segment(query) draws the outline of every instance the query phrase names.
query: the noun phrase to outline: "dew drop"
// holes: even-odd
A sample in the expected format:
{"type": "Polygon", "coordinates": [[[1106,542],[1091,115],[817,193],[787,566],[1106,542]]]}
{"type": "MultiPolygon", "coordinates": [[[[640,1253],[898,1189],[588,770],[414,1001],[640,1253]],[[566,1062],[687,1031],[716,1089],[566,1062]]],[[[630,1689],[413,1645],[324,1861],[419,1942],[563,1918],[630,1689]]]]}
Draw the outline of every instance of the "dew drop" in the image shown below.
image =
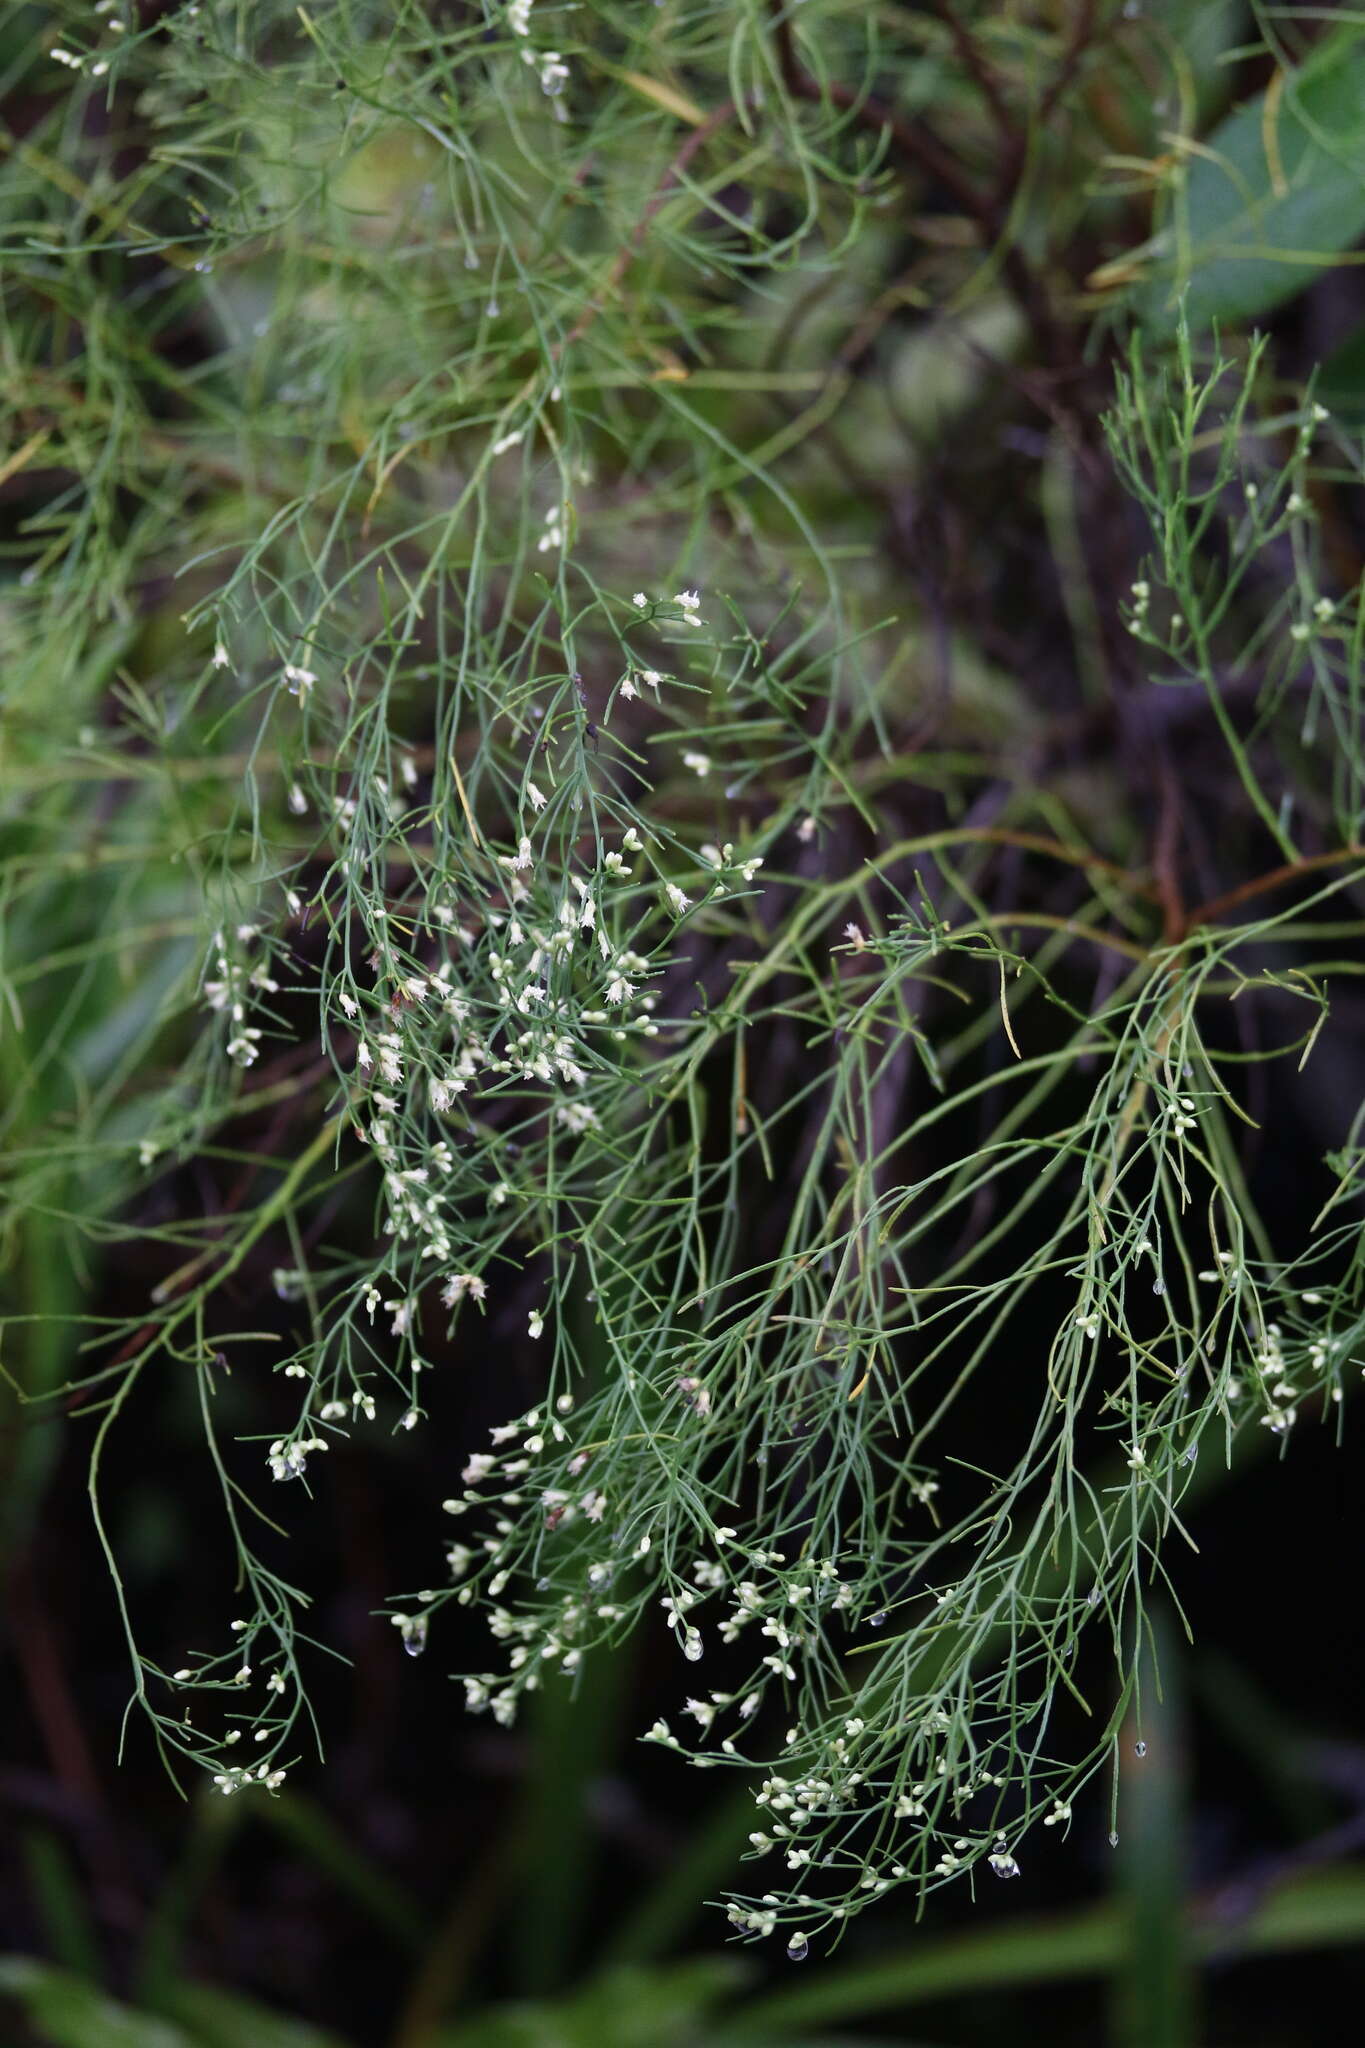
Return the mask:
{"type": "Polygon", "coordinates": [[[1152,1289],[1153,1295],[1162,1296],[1166,1292],[1164,1280],[1159,1278],[1153,1284],[1152,1289]]]}
{"type": "Polygon", "coordinates": [[[881,1628],[886,1624],[887,1616],[884,1611],[879,1611],[870,1617],[868,1625],[873,1628],[881,1628]]]}
{"type": "Polygon", "coordinates": [[[789,1960],[795,1963],[803,1962],[807,1957],[809,1950],[808,1938],[802,1933],[794,1934],[788,1944],[786,1952],[789,1960]]]}
{"type": "Polygon", "coordinates": [[[1140,1759],[1144,1757],[1147,1753],[1147,1745],[1145,1741],[1140,1740],[1135,1743],[1134,1748],[1135,1755],[1140,1759]]]}
{"type": "Polygon", "coordinates": [[[1114,1848],[1118,1847],[1119,1837],[1117,1831],[1111,1831],[1108,1837],[1109,1845],[1114,1848]]]}
{"type": "Polygon", "coordinates": [[[412,1635],[404,1639],[403,1646],[406,1654],[412,1657],[418,1657],[423,1654],[425,1647],[425,1636],[412,1635]]]}

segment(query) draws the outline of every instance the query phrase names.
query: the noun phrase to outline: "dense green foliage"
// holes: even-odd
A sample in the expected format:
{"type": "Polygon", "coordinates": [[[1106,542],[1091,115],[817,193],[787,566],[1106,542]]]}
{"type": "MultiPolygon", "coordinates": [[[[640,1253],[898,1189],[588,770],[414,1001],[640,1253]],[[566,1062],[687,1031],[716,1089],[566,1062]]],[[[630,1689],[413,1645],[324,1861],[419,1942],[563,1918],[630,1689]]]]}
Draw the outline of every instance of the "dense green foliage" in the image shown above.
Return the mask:
{"type": "MultiPolygon", "coordinates": [[[[1246,329],[1312,288],[1365,227],[1362,30],[1231,6],[507,5],[203,5],[20,8],[0,51],[27,115],[0,136],[4,443],[4,1372],[23,1402],[89,1430],[89,1492],[133,1667],[133,1703],[170,1767],[256,1801],[303,1781],[329,1733],[307,1702],[323,1654],[283,1547],[340,1444],[428,1433],[429,1555],[390,1596],[393,1649],[457,1651],[467,1706],[501,1726],[643,1630],[674,1647],[676,1706],[638,1734],[742,1781],[753,1807],[744,1864],[724,1881],[732,1926],[803,1955],[889,1892],[1025,1870],[1041,1829],[1114,1828],[1122,1778],[1154,1725],[1153,1633],[1180,1600],[1184,1502],[1243,1456],[1344,1416],[1348,1375],[1365,1360],[1358,1099],[1341,1101],[1302,1214],[1265,1200],[1247,1134],[1294,1115],[1365,926],[1357,334],[1329,360],[1246,329]],[[171,1643],[128,1591],[109,1497],[155,1407],[192,1391],[229,1551],[205,1561],[194,1639],[171,1643]],[[492,1642],[468,1662],[467,1607],[492,1642]]],[[[36,1514],[56,1440],[38,1426],[7,1451],[13,1541],[36,1514]]]]}

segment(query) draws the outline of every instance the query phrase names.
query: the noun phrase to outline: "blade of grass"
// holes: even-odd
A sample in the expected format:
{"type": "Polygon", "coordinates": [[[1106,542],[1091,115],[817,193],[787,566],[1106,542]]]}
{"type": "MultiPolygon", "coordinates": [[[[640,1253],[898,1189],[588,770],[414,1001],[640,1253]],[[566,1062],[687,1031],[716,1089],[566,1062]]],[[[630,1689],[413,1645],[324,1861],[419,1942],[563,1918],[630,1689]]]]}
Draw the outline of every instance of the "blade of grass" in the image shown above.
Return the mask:
{"type": "Polygon", "coordinates": [[[1191,2048],[1197,2037],[1197,1980],[1192,1957],[1192,1929],[1185,1909],[1187,1819],[1181,1638],[1163,1609],[1152,1609],[1153,1639],[1141,1673],[1142,1719],[1131,1717],[1124,1733],[1118,1881],[1119,1904],[1128,1917],[1129,1939],[1122,1949],[1113,1978],[1114,2042],[1121,2048],[1191,2048]],[[1129,1757],[1137,1743],[1143,1754],[1129,1757]],[[1161,1696],[1156,1696],[1159,1667],[1161,1696]]]}
{"type": "Polygon", "coordinates": [[[50,1828],[33,1828],[24,1834],[24,1859],[34,1902],[45,1943],[54,1960],[74,1974],[98,1985],[103,1977],[99,1943],[83,1889],[65,1845],[50,1828]]]}
{"type": "Polygon", "coordinates": [[[404,1949],[418,1952],[430,1937],[425,1913],[417,1900],[361,1851],[357,1850],[320,1806],[298,1793],[289,1792],[259,1805],[259,1818],[274,1830],[404,1949]]]}
{"type": "MultiPolygon", "coordinates": [[[[1130,1936],[1125,1914],[1108,1904],[1073,1914],[1020,1920],[990,1931],[925,1941],[916,1953],[880,1963],[830,1969],[799,1987],[760,1998],[727,2024],[730,2033],[747,2041],[764,2032],[798,2035],[833,2018],[845,2024],[930,1999],[947,1999],[987,1987],[1034,1987],[1056,1982],[1109,1976],[1118,1965],[1130,1936]]],[[[1194,1945],[1197,1954],[1227,1963],[1235,1959],[1355,1944],[1365,1940],[1365,1872],[1345,1866],[1309,1874],[1276,1892],[1248,1920],[1234,1927],[1200,1927],[1194,1945]]]]}

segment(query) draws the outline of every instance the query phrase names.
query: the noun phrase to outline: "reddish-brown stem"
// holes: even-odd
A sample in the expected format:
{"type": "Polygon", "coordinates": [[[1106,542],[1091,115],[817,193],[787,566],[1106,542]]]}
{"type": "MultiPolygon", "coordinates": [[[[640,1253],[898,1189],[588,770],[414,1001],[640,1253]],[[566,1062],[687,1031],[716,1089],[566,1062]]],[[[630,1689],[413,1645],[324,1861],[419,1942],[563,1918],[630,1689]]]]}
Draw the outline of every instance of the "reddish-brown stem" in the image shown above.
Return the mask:
{"type": "Polygon", "coordinates": [[[984,54],[972,30],[960,20],[951,0],[929,0],[932,10],[944,25],[962,64],[987,106],[1011,157],[1022,156],[1023,140],[1020,129],[1006,102],[994,68],[984,54]]]}
{"type": "Polygon", "coordinates": [[[1061,61],[1040,102],[1037,118],[1040,123],[1045,123],[1072,80],[1082,58],[1094,35],[1096,23],[1096,0],[1079,0],[1071,35],[1061,61]]]}
{"type": "Polygon", "coordinates": [[[751,95],[742,102],[725,101],[694,129],[670,161],[639,217],[631,234],[618,252],[599,291],[587,302],[575,325],[555,352],[560,355],[573,343],[580,339],[598,317],[608,296],[617,289],[641,247],[650,226],[697,154],[714,135],[734,118],[740,109],[753,103],[751,95]]]}
{"type": "MultiPolygon", "coordinates": [[[[1018,248],[1008,241],[1007,211],[1000,199],[981,190],[922,116],[910,122],[879,98],[834,81],[818,81],[801,64],[783,0],[769,0],[780,75],[790,96],[815,103],[827,103],[848,112],[858,126],[886,137],[894,151],[947,193],[975,225],[984,247],[1001,246],[1001,270],[1006,282],[1032,324],[1042,353],[1048,359],[1055,353],[1055,325],[1040,282],[1018,248]]],[[[1009,114],[992,83],[996,96],[992,103],[1008,124],[1009,114]]]]}
{"type": "Polygon", "coordinates": [[[1301,861],[1284,864],[1199,905],[1188,914],[1186,929],[1192,929],[1201,924],[1208,924],[1257,896],[1299,879],[1310,873],[1355,860],[1365,863],[1365,846],[1351,846],[1307,857],[1301,861]]]}

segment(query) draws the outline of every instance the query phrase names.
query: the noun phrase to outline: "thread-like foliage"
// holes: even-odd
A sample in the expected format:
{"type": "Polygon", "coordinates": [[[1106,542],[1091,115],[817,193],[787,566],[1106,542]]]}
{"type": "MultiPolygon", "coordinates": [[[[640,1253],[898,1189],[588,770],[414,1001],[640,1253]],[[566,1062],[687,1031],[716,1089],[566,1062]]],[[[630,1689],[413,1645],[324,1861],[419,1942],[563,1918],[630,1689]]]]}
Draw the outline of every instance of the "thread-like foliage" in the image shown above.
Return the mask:
{"type": "MultiPolygon", "coordinates": [[[[753,1877],[730,1919],[803,1950],[889,1888],[1018,1869],[1030,1828],[1068,1825],[1081,1790],[1141,1735],[1147,1602],[1179,1581],[1182,1498],[1236,1443],[1333,1410],[1362,1341],[1357,1118],[1344,1114],[1333,1190],[1292,1245],[1259,1218],[1243,1165],[1249,1070],[1307,1060],[1362,917],[1361,613],[1323,571],[1315,505],[1356,459],[1319,405],[1278,382],[1261,347],[1134,344],[1115,372],[1086,365],[1076,304],[1017,222],[1037,202],[1062,238],[1113,154],[1082,118],[1098,64],[1143,108],[1170,47],[1148,21],[1080,7],[1069,39],[947,7],[900,21],[846,6],[237,6],[206,0],[139,28],[113,10],[57,9],[9,61],[52,66],[63,95],[5,149],[3,299],[12,476],[31,493],[6,543],[8,1156],[10,1232],[55,1232],[86,1260],[133,1235],[167,1254],[151,1299],[104,1322],[19,1288],[9,1340],[55,1318],[92,1355],[24,1382],[95,1420],[90,1492],[119,1595],[104,1479],[136,1392],[158,1373],[192,1380],[241,1575],[230,1624],[178,1662],[125,1610],[137,1700],[163,1749],[234,1791],[276,1787],[308,1751],[306,1602],[256,1538],[262,1481],[310,1482],[341,1437],[424,1427],[433,1376],[493,1374],[509,1345],[537,1358],[538,1398],[482,1442],[453,1445],[442,1583],[394,1595],[396,1637],[438,1649],[450,1602],[486,1615],[491,1649],[463,1687],[498,1723],[639,1628],[672,1632],[680,1696],[647,1739],[753,1781],[753,1877]],[[1071,731],[1059,739],[1000,641],[983,653],[933,573],[907,608],[905,565],[925,566],[904,491],[1001,367],[1054,416],[1037,517],[1056,549],[1071,731]],[[225,1373],[295,1382],[291,1426],[234,1442],[218,1421],[225,1373]],[[283,1354],[238,1326],[237,1286],[268,1269],[293,1318],[283,1354]],[[1122,582],[1093,588],[1079,492],[1106,506],[1122,582]],[[162,1197],[191,1159],[238,1178],[211,1214],[162,1197]],[[926,182],[957,211],[902,263],[906,194],[926,182]],[[926,408],[912,323],[932,307],[950,371],[926,408]],[[1210,791],[1228,820],[1219,848],[1199,850],[1192,814],[1210,791]],[[1102,440],[1068,395],[1086,376],[1108,396],[1102,440]]],[[[992,588],[1028,637],[1009,538],[986,530],[992,588]]]]}

